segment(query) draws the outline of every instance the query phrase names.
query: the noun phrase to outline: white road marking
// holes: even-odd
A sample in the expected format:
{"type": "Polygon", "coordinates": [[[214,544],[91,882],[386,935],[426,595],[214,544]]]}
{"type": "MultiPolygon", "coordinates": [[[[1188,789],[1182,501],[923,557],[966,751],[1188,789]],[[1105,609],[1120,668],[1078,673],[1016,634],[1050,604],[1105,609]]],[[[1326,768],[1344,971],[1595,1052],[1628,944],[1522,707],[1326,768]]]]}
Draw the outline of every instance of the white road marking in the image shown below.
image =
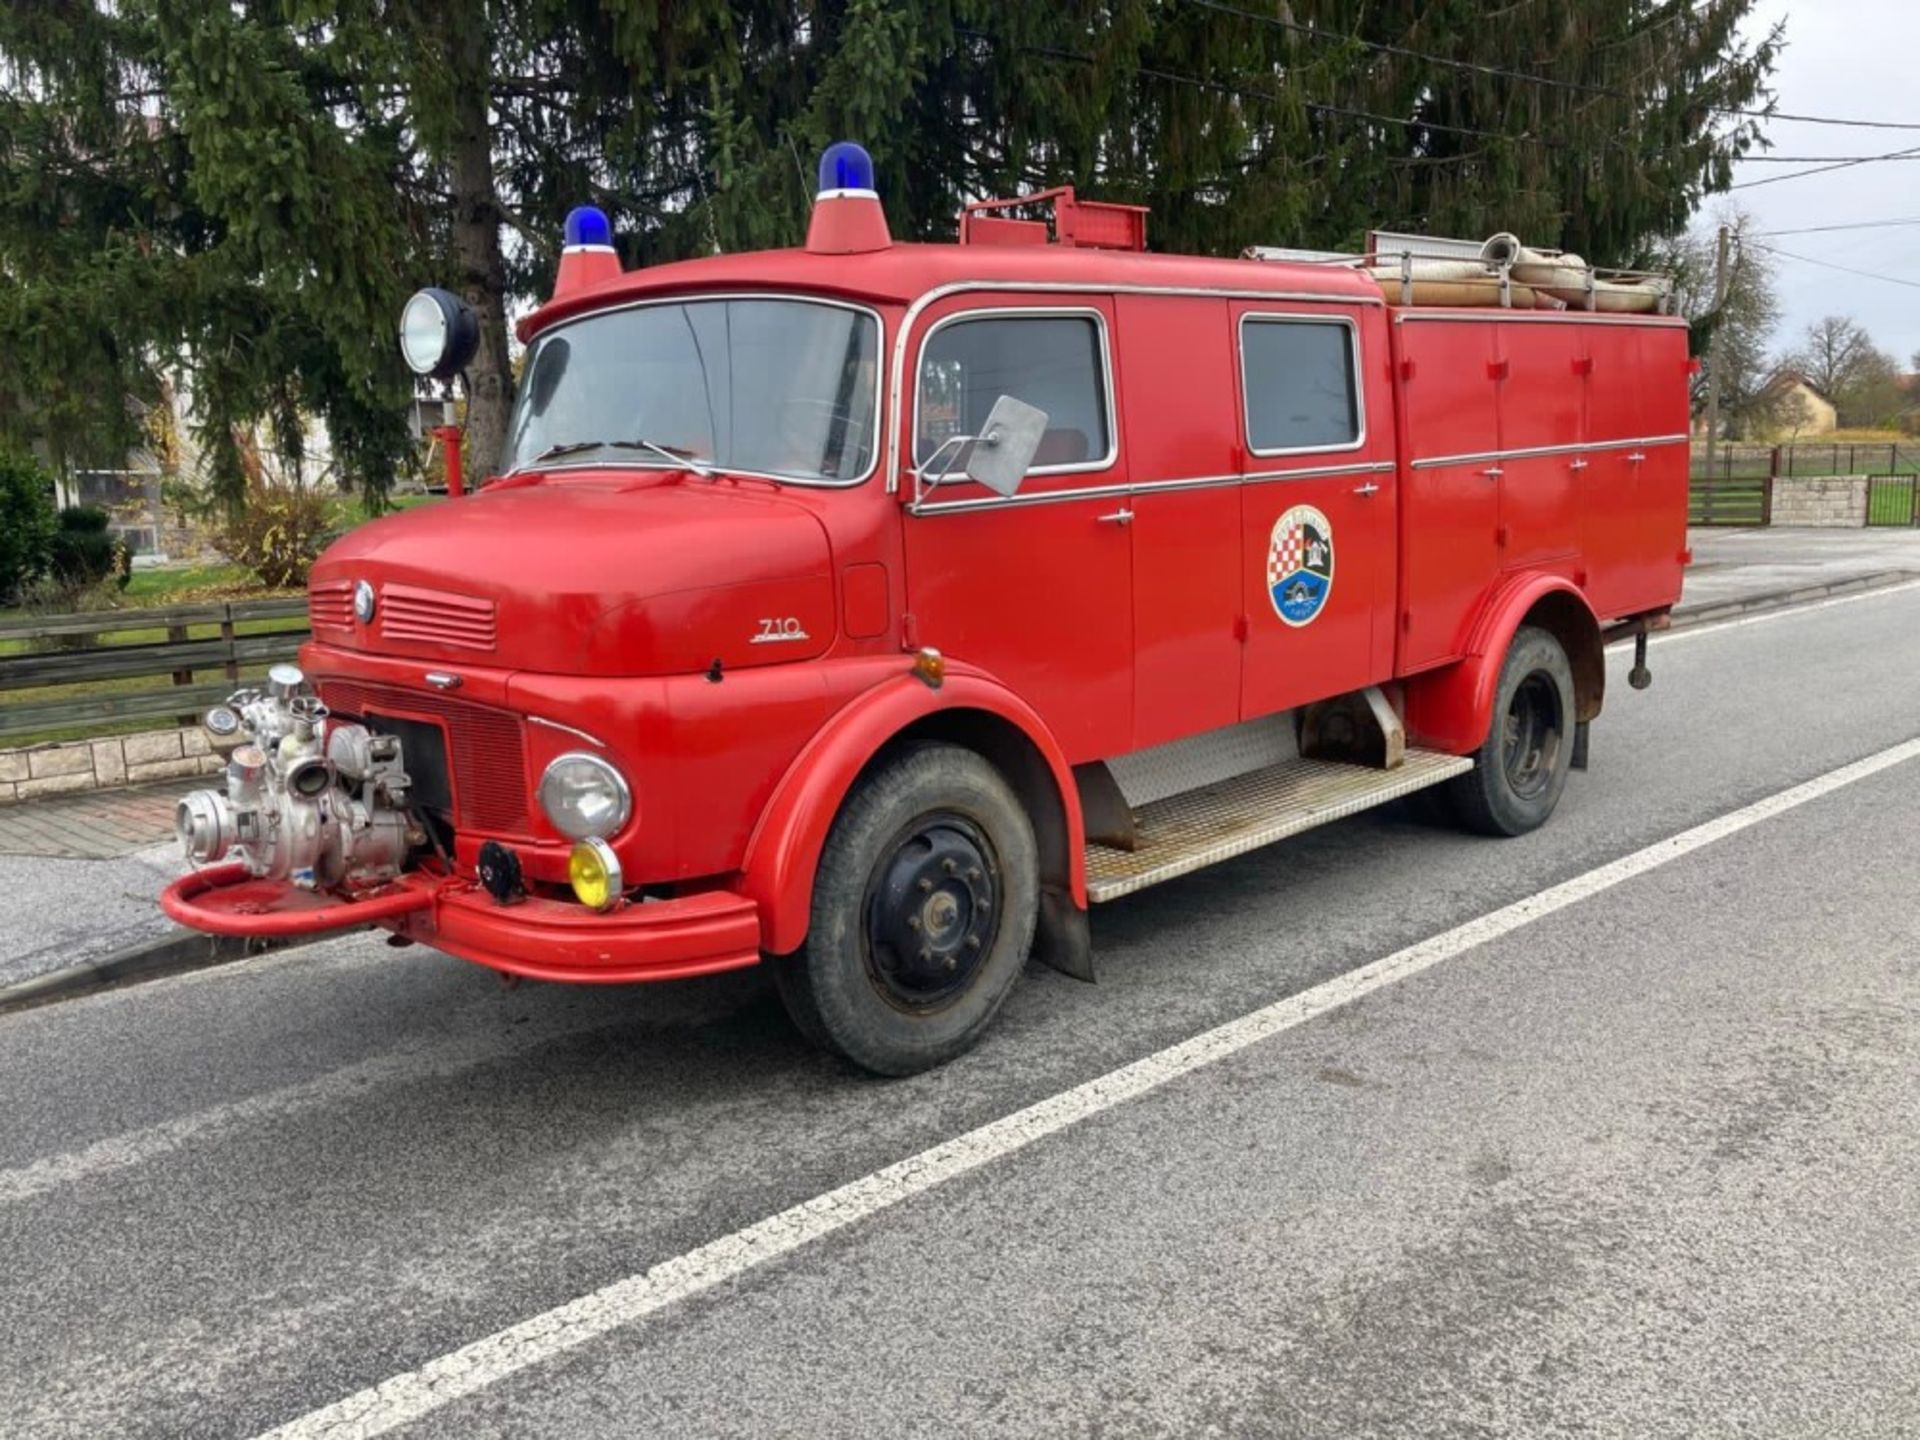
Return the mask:
{"type": "MultiPolygon", "coordinates": [[[[1906,593],[1920,588],[1920,580],[1912,580],[1832,597],[1702,624],[1656,635],[1650,638],[1653,645],[1666,645],[1753,625],[1802,616],[1839,606],[1906,593]]],[[[1631,640],[1615,641],[1616,646],[1629,645],[1631,640]]]]}
{"type": "Polygon", "coordinates": [[[341,1440],[382,1435],[515,1374],[716,1287],[1090,1118],[1309,1021],[1769,819],[1919,756],[1919,737],[1777,793],[1153,1054],[553,1309],[508,1327],[276,1428],[261,1440],[341,1440]]]}

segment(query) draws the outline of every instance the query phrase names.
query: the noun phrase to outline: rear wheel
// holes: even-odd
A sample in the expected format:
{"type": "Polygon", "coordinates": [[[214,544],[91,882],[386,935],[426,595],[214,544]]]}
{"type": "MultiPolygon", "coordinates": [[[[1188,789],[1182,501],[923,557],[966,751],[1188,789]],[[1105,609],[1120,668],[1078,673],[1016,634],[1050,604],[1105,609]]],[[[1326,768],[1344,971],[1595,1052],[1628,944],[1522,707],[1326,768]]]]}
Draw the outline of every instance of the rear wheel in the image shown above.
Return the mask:
{"type": "Polygon", "coordinates": [[[1571,666],[1559,641],[1549,631],[1529,626],[1517,631],[1502,667],[1489,734],[1476,754],[1474,770],[1449,782],[1446,796],[1461,824],[1482,834],[1515,837],[1538,828],[1551,816],[1563,792],[1571,761],[1575,701],[1571,666]]]}
{"type": "Polygon", "coordinates": [[[820,858],[806,946],[775,966],[779,991],[798,1028],[812,1040],[877,1074],[906,1075],[940,1064],[972,1046],[1017,980],[1032,944],[1038,905],[1037,853],[1029,818],[1003,777],[977,753],[949,744],[920,744],[904,750],[860,782],[835,821],[820,858]]]}

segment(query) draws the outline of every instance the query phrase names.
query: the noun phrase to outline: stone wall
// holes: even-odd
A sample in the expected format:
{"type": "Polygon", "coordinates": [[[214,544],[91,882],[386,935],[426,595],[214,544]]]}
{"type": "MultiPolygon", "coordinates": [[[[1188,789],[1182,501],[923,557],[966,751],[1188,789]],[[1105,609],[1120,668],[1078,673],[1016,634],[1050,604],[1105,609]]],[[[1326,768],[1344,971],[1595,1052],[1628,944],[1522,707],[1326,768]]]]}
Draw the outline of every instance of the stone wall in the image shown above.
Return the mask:
{"type": "Polygon", "coordinates": [[[0,805],[54,794],[138,784],[163,779],[218,773],[224,768],[224,758],[212,752],[206,731],[196,726],[100,739],[41,745],[23,749],[0,749],[0,805]]]}
{"type": "Polygon", "coordinates": [[[1861,528],[1866,525],[1868,505],[1868,480],[1863,476],[1841,477],[1779,477],[1773,483],[1772,524],[1777,527],[1861,528]]]}

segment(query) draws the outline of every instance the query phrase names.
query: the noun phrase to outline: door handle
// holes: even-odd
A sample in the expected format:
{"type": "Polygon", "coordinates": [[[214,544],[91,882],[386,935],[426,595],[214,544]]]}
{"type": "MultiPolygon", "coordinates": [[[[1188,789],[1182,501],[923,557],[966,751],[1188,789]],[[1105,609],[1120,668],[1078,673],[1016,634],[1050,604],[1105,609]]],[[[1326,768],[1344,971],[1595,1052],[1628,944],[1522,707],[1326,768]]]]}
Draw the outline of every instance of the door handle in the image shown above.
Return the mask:
{"type": "Polygon", "coordinates": [[[1498,465],[1485,468],[1481,473],[1487,478],[1496,480],[1502,478],[1504,474],[1504,469],[1498,465]]]}
{"type": "Polygon", "coordinates": [[[1576,458],[1570,461],[1570,469],[1577,472],[1585,470],[1589,465],[1588,461],[1582,458],[1576,458]]]}
{"type": "Polygon", "coordinates": [[[1371,496],[1379,492],[1380,486],[1376,483],[1370,481],[1354,489],[1353,493],[1362,496],[1371,496]]]}
{"type": "Polygon", "coordinates": [[[1647,457],[1643,452],[1636,451],[1629,454],[1626,458],[1629,464],[1637,464],[1644,463],[1647,457]]]}
{"type": "Polygon", "coordinates": [[[1102,523],[1110,523],[1124,526],[1130,524],[1134,517],[1134,512],[1129,508],[1124,507],[1114,512],[1096,517],[1102,523]]]}

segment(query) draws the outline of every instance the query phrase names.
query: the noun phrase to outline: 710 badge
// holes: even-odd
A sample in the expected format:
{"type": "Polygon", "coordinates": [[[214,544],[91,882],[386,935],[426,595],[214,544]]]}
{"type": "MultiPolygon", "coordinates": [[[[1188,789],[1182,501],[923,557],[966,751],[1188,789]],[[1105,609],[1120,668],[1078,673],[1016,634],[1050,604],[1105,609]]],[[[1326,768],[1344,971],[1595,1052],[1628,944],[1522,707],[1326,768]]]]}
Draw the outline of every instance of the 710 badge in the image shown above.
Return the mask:
{"type": "Polygon", "coordinates": [[[1296,505],[1280,516],[1272,530],[1268,555],[1266,581],[1274,609],[1282,621],[1295,628],[1312,622],[1324,607],[1331,590],[1334,572],[1334,547],[1332,526],[1323,512],[1310,505],[1296,505]]]}

